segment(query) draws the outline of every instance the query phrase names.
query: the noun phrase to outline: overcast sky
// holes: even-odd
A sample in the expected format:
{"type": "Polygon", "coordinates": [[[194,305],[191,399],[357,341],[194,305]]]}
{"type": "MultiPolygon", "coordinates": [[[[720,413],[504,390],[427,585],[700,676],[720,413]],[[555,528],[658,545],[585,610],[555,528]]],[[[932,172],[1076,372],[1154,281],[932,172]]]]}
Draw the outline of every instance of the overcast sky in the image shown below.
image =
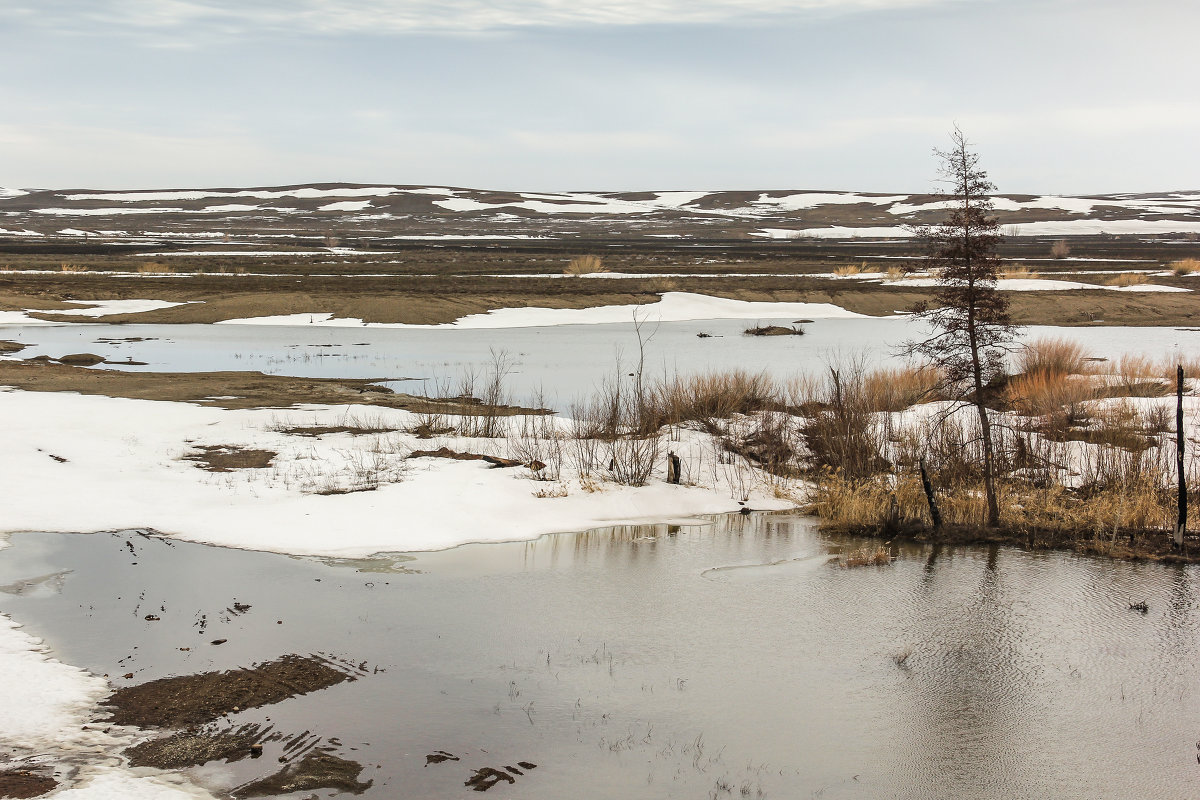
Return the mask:
{"type": "Polygon", "coordinates": [[[0,22],[0,186],[62,188],[217,187],[336,181],[447,185],[507,189],[842,189],[910,193],[932,188],[936,165],[930,149],[945,145],[953,123],[964,129],[1002,193],[1089,193],[1200,188],[1200,96],[1196,50],[1200,3],[1195,0],[1,0],[0,22]]]}

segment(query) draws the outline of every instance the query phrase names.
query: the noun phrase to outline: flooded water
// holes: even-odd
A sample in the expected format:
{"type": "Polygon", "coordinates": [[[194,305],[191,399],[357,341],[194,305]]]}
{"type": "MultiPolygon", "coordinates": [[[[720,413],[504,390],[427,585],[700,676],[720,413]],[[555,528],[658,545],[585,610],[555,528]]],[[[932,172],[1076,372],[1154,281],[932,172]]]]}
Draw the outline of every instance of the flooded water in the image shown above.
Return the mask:
{"type": "MultiPolygon", "coordinates": [[[[456,391],[458,378],[471,371],[483,377],[492,368],[492,351],[505,352],[512,362],[506,385],[517,403],[530,403],[544,386],[550,406],[563,411],[574,400],[593,396],[597,387],[616,374],[619,359],[622,375],[634,370],[640,350],[633,323],[501,329],[467,329],[341,328],[302,326],[82,324],[35,326],[0,326],[0,339],[14,339],[30,345],[17,358],[86,352],[98,354],[116,363],[103,368],[170,372],[244,370],[304,377],[366,378],[392,380],[396,391],[437,393],[439,380],[448,380],[456,391]],[[122,361],[144,362],[122,367],[122,361]]],[[[738,368],[783,377],[822,370],[831,358],[856,355],[874,364],[895,358],[903,342],[923,336],[923,326],[903,317],[826,319],[804,322],[805,336],[751,337],[742,333],[754,320],[712,320],[644,325],[646,375],[656,376],[738,368]]],[[[1132,352],[1157,358],[1200,349],[1200,331],[1174,328],[1059,328],[1040,326],[1024,329],[1027,337],[1050,335],[1080,341],[1098,356],[1112,358],[1132,352]]],[[[792,325],[795,319],[763,320],[762,324],[792,325]]]]}
{"type": "MultiPolygon", "coordinates": [[[[313,732],[342,757],[361,762],[370,798],[475,796],[463,785],[476,769],[528,762],[538,766],[490,793],[499,797],[551,798],[1186,798],[1200,796],[1200,593],[1198,569],[1106,561],[1006,549],[905,547],[891,566],[842,570],[829,557],[856,542],[825,537],[805,517],[755,514],[653,526],[627,527],[363,561],[330,563],[166,541],[133,534],[18,534],[0,559],[0,609],[48,640],[58,658],[113,677],[117,685],[266,661],[288,653],[316,653],[363,667],[358,680],[228,718],[228,727],[267,720],[286,733],[313,732]],[[461,759],[424,766],[436,750],[461,759]]],[[[194,777],[221,791],[278,767],[274,743],[262,759],[200,768],[194,777]]]]}

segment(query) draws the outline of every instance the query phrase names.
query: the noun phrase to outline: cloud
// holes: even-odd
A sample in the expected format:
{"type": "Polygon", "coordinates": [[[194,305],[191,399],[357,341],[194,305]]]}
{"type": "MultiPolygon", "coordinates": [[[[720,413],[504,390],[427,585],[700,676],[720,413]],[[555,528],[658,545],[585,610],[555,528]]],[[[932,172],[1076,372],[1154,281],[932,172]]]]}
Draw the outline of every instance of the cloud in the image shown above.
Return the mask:
{"type": "Polygon", "coordinates": [[[75,33],[116,28],[134,32],[148,30],[212,28],[228,33],[282,31],[327,34],[430,32],[482,32],[528,28],[610,26],[749,23],[806,13],[839,14],[969,2],[965,0],[102,0],[43,0],[39,4],[12,6],[0,12],[0,17],[75,33]]]}

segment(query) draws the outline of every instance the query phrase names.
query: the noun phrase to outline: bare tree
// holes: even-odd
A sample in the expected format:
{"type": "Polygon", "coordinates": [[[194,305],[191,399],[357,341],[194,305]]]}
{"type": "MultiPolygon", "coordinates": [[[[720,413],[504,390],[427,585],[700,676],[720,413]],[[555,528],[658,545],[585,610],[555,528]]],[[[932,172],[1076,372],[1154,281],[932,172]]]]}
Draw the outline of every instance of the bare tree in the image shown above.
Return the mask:
{"type": "Polygon", "coordinates": [[[990,194],[995,189],[962,131],[956,126],[951,136],[952,148],[933,151],[940,161],[939,178],[948,185],[941,193],[950,199],[948,215],[942,222],[916,229],[939,279],[934,306],[924,304],[915,311],[934,329],[928,339],[908,343],[909,352],[926,358],[941,368],[949,396],[970,402],[978,413],[983,459],[983,476],[987,507],[987,526],[998,527],[997,462],[985,390],[991,381],[1002,373],[1004,357],[1017,332],[1008,313],[1008,301],[997,289],[999,225],[992,213],[990,194]]]}

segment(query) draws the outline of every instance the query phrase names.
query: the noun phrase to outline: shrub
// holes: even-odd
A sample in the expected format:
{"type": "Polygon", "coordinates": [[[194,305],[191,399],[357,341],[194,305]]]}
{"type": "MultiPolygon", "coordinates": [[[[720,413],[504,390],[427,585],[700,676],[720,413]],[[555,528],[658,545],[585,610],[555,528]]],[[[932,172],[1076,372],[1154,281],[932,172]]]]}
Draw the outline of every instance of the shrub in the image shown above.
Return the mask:
{"type": "Polygon", "coordinates": [[[1052,246],[1050,252],[1051,257],[1057,259],[1065,258],[1070,255],[1071,250],[1065,239],[1058,239],[1052,246]]]}
{"type": "Polygon", "coordinates": [[[564,274],[577,276],[601,272],[603,267],[602,259],[598,256],[594,255],[584,255],[572,258],[564,270],[564,274]]]}

